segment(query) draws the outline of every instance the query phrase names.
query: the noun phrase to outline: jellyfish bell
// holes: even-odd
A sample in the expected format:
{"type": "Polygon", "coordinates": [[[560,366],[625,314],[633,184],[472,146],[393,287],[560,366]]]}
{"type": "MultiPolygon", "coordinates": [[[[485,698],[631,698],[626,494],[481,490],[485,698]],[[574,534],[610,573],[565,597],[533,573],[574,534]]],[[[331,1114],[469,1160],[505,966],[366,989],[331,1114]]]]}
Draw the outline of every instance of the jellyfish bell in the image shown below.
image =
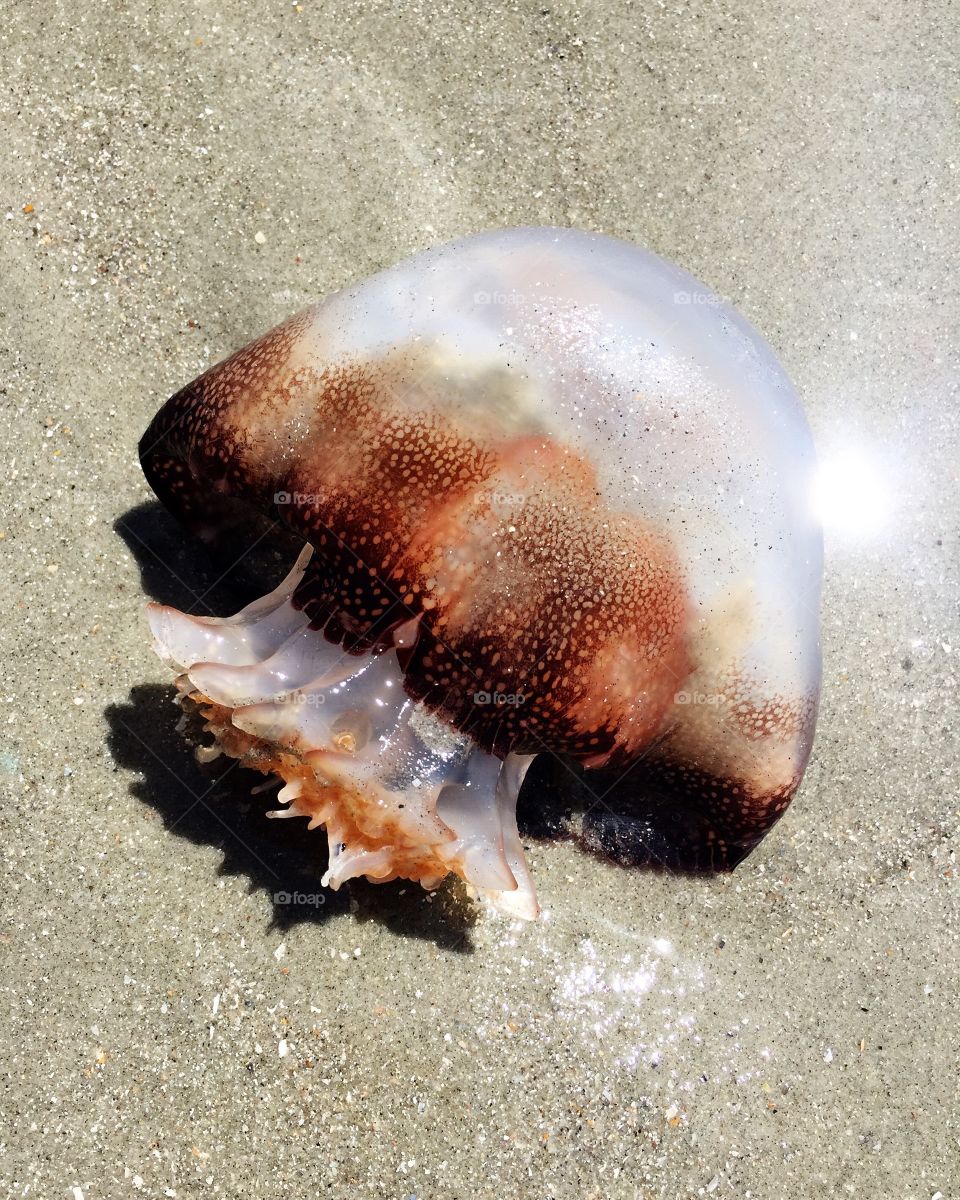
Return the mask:
{"type": "Polygon", "coordinates": [[[794,392],[767,346],[747,323],[687,274],[630,244],[574,230],[529,228],[482,234],[419,254],[300,313],[204,373],[165,403],[140,442],[142,467],[159,498],[190,528],[213,539],[243,512],[262,514],[305,547],[282,585],[232,618],[200,618],[154,604],[149,611],[157,652],[176,671],[178,694],[202,713],[217,749],[283,781],[278,815],[299,816],[328,833],[330,887],[353,877],[414,879],[432,888],[450,871],[512,915],[535,916],[536,896],[517,830],[516,797],[535,758],[542,804],[562,815],[563,831],[618,859],[695,869],[733,867],[758,842],[791,801],[810,753],[819,687],[820,534],[808,504],[813,446],[794,392]]]}

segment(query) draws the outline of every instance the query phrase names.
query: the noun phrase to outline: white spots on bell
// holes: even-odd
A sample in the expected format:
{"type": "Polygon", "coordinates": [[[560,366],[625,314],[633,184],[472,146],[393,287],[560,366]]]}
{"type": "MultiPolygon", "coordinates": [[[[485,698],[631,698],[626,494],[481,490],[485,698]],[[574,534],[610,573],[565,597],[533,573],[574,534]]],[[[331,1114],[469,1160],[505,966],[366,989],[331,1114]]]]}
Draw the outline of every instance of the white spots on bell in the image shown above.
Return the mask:
{"type": "Polygon", "coordinates": [[[672,954],[673,950],[673,945],[669,939],[662,937],[654,938],[653,947],[656,953],[662,957],[666,957],[672,954]]]}
{"type": "Polygon", "coordinates": [[[850,540],[867,540],[881,533],[889,525],[894,505],[896,477],[892,472],[892,465],[882,461],[880,455],[863,447],[828,449],[822,454],[813,480],[811,500],[813,515],[823,525],[826,536],[850,540]]]}

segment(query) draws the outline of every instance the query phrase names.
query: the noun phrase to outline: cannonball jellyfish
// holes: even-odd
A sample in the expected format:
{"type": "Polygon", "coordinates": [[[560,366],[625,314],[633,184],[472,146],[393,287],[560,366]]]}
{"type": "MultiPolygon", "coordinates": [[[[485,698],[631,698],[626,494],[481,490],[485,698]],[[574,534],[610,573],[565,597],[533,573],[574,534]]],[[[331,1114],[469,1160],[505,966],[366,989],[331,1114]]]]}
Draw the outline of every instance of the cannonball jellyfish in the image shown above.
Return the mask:
{"type": "Polygon", "coordinates": [[[275,816],[301,817],[327,832],[326,885],[403,877],[433,889],[451,871],[509,915],[532,918],[539,910],[517,823],[517,796],[534,759],[538,812],[556,811],[555,828],[616,860],[696,870],[733,868],[781,816],[799,786],[811,748],[819,693],[821,540],[808,497],[814,456],[809,430],[788,379],[757,331],[690,275],[625,241],[567,229],[521,228],[477,235],[421,253],[298,314],[208,370],[165,402],[139,443],[143,469],[158,498],[192,531],[209,540],[257,513],[265,535],[294,534],[303,548],[281,586],[233,616],[211,619],[152,604],[148,612],[158,654],[176,673],[176,688],[214,740],[200,754],[226,754],[282,783],[275,816]]]}

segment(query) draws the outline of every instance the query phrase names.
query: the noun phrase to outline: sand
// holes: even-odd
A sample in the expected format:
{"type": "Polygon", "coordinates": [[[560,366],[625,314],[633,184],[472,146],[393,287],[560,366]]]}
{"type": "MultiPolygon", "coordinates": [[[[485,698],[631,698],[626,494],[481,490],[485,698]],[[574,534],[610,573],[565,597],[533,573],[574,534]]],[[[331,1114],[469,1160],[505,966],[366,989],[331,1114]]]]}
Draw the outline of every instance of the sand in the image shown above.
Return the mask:
{"type": "Polygon", "coordinates": [[[569,5],[113,4],[7,5],[0,31],[2,418],[2,838],[0,1190],[14,1197],[202,1197],[579,1198],[851,1196],[946,1200],[960,1188],[958,1137],[957,669],[958,653],[955,80],[956,43],[945,4],[569,5]],[[455,895],[398,887],[324,896],[315,876],[321,837],[263,817],[264,804],[202,774],[178,740],[167,672],[152,655],[142,609],[148,597],[230,611],[239,588],[154,506],[135,457],[138,437],[163,399],[213,361],[307,302],[425,246],[482,228],[524,223],[577,225],[634,240],[686,267],[739,307],[771,342],[800,390],[828,474],[823,707],[814,759],[797,802],[759,850],[732,876],[699,879],[620,870],[559,843],[529,843],[546,919],[531,928],[464,912],[455,895]]]}

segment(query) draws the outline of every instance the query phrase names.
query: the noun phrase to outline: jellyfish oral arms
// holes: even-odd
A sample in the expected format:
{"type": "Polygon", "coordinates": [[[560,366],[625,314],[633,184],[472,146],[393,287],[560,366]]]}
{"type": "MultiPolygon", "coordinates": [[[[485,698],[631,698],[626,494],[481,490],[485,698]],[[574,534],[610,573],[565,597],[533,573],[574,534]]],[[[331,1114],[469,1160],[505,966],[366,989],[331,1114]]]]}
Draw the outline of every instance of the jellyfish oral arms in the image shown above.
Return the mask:
{"type": "Polygon", "coordinates": [[[192,530],[209,541],[246,518],[305,547],[280,588],[231,618],[201,618],[153,604],[149,617],[159,655],[174,669],[181,701],[199,711],[218,751],[282,781],[278,812],[326,829],[330,858],[324,882],[403,877],[433,888],[450,870],[511,915],[534,916],[538,905],[517,829],[517,795],[534,758],[538,803],[587,846],[626,862],[721,868],[736,865],[782,813],[798,787],[811,747],[819,682],[820,537],[807,508],[810,436],[787,379],[755,331],[690,277],[627,243],[568,230],[520,229],[482,235],[425,252],[290,319],[199,377],[167,401],[140,442],[142,468],[161,501],[192,530]]]}

